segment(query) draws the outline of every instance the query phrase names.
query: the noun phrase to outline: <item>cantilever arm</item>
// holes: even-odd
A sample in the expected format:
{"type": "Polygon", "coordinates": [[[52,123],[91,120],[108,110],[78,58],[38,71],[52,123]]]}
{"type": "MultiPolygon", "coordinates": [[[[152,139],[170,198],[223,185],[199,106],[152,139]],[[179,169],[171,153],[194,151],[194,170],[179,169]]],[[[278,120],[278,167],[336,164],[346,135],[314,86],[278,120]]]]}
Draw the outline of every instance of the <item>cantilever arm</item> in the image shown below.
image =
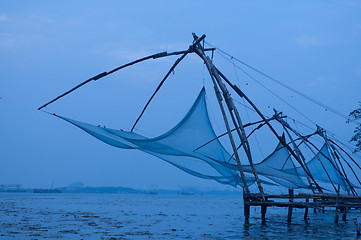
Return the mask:
{"type": "MultiPolygon", "coordinates": [[[[167,52],[162,52],[150,55],[136,60],[118,67],[108,72],[104,72],[97,75],[91,78],[90,78],[74,87],[66,92],[62,94],[50,101],[38,108],[38,110],[40,110],[50,104],[70,93],[84,85],[92,81],[95,81],[106,76],[126,67],[130,66],[135,64],[146,60],[153,59],[175,55],[179,55],[190,52],[188,51],[190,50],[187,50],[183,51],[178,51],[169,53],[167,52]]],[[[207,48],[209,49],[205,49],[205,51],[211,51],[216,50],[213,48],[207,48]]]]}
{"type": "Polygon", "coordinates": [[[167,73],[159,84],[156,89],[153,93],[149,100],[148,100],[146,104],[142,110],[140,115],[139,116],[136,120],[134,124],[131,129],[131,131],[132,133],[134,129],[140,119],[144,113],[149,104],[161,87],[165,81],[181,60],[185,58],[187,54],[194,51],[195,46],[199,44],[206,36],[203,34],[200,38],[195,41],[192,45],[190,45],[188,50],[184,52],[182,56],[175,61],[175,62],[167,73]]]}

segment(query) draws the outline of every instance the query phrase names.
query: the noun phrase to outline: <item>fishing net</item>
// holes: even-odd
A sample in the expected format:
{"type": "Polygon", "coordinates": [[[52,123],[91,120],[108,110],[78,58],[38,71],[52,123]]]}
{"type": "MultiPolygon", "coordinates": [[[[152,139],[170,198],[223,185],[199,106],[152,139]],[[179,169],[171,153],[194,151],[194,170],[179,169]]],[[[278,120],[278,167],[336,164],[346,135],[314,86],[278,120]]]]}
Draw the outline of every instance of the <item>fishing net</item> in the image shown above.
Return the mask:
{"type": "MultiPolygon", "coordinates": [[[[137,149],[157,157],[192,175],[205,179],[212,179],[220,183],[235,186],[243,186],[239,173],[237,163],[233,156],[226,150],[217,137],[210,122],[207,110],[205,95],[205,90],[202,89],[193,105],[186,115],[177,125],[167,132],[155,138],[148,138],[137,133],[107,128],[89,124],[54,114],[56,116],[78,127],[94,137],[108,144],[118,148],[127,149],[137,149]]],[[[266,178],[261,180],[263,183],[270,184],[269,180],[281,186],[296,188],[309,188],[304,171],[299,167],[295,167],[288,149],[279,143],[273,152],[262,161],[254,165],[258,174],[266,178]]],[[[315,179],[330,182],[330,178],[337,184],[345,184],[334,165],[330,163],[326,156],[330,156],[326,147],[323,147],[317,157],[308,162],[307,165],[315,179]],[[322,172],[320,165],[327,169],[331,176],[327,176],[325,172],[322,172]]],[[[251,185],[255,182],[250,165],[245,164],[241,166],[245,173],[247,185],[251,185]]]]}

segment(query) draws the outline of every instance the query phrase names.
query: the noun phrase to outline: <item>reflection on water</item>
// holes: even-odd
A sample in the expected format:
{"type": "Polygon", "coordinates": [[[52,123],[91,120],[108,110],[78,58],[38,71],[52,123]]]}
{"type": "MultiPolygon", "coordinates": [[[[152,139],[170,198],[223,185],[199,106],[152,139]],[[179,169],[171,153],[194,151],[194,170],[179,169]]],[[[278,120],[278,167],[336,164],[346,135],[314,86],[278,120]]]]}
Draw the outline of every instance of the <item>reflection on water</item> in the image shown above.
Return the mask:
{"type": "Polygon", "coordinates": [[[98,194],[40,194],[20,193],[16,194],[2,193],[0,197],[0,239],[42,239],[46,238],[55,239],[59,238],[70,239],[298,239],[356,239],[356,230],[351,218],[345,222],[341,221],[337,224],[333,223],[334,213],[309,213],[309,221],[303,221],[303,211],[298,209],[294,211],[292,223],[287,223],[287,209],[273,208],[268,209],[265,222],[261,220],[260,208],[252,207],[250,221],[244,222],[242,197],[228,196],[224,197],[220,196],[136,195],[98,194]]]}

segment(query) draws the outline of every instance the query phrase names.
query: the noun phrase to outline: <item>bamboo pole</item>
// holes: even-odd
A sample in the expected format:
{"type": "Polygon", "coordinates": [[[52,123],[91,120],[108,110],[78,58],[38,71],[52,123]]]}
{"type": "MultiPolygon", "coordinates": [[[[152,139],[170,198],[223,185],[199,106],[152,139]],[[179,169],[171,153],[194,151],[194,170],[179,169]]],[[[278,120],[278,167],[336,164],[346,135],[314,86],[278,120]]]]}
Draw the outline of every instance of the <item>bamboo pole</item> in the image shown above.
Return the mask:
{"type": "Polygon", "coordinates": [[[234,91],[241,97],[245,98],[246,101],[250,104],[260,117],[264,120],[271,131],[277,138],[282,144],[284,146],[289,150],[291,154],[299,163],[307,175],[308,175],[315,185],[319,192],[323,192],[321,188],[315,180],[309,171],[307,171],[307,170],[302,162],[287,144],[278,134],[273,127],[266,118],[255,105],[237,86],[233,84],[217,69],[215,69],[219,74],[234,91]]]}
{"type": "Polygon", "coordinates": [[[169,70],[162,80],[158,85],[156,89],[153,93],[149,100],[148,100],[146,104],[139,115],[131,129],[131,132],[133,132],[133,130],[144,113],[146,109],[152,100],[163,84],[168,77],[174,70],[179,63],[187,56],[187,54],[193,51],[194,51],[195,46],[201,42],[205,37],[205,35],[202,35],[200,38],[195,41],[183,55],[175,61],[175,62],[169,70]]]}
{"type": "Polygon", "coordinates": [[[243,191],[243,195],[244,207],[244,216],[246,220],[248,220],[250,216],[250,210],[249,197],[250,195],[246,193],[244,192],[246,191],[243,191]]]}
{"type": "Polygon", "coordinates": [[[339,202],[340,192],[340,186],[338,186],[337,196],[336,201],[336,206],[335,210],[336,210],[335,216],[334,223],[338,223],[338,218],[339,220],[338,213],[339,208],[337,206],[339,202]]]}
{"type": "MultiPolygon", "coordinates": [[[[348,178],[344,168],[335,150],[333,145],[331,145],[326,135],[325,131],[318,126],[317,127],[318,133],[324,140],[327,146],[330,151],[333,158],[335,160],[337,159],[342,171],[342,175],[341,176],[345,183],[345,185],[348,184],[349,190],[348,188],[346,189],[349,195],[350,193],[350,189],[353,195],[357,195],[357,194],[351,183],[348,178]]],[[[338,166],[338,171],[341,172],[339,168],[338,166]]],[[[334,161],[336,165],[338,164],[336,163],[338,162],[334,161]]]]}
{"type": "MultiPolygon", "coordinates": [[[[243,181],[243,186],[245,191],[247,195],[250,193],[248,186],[242,166],[240,160],[235,143],[233,138],[225,111],[222,102],[223,99],[221,95],[213,75],[211,74],[210,74],[213,84],[217,100],[219,104],[221,111],[223,119],[224,120],[227,132],[236,160],[239,172],[240,172],[242,183],[243,181]]],[[[207,69],[211,73],[210,63],[205,61],[207,69]]]]}
{"type": "MultiPolygon", "coordinates": [[[[245,137],[244,129],[242,125],[241,124],[238,126],[233,114],[233,113],[238,111],[237,110],[234,106],[233,102],[225,85],[222,81],[220,77],[209,57],[206,57],[204,53],[201,48],[196,48],[195,51],[204,61],[211,76],[213,76],[216,81],[222,92],[231,117],[233,123],[241,140],[241,142],[245,142],[248,143],[248,141],[245,137]]],[[[251,155],[249,145],[246,147],[245,143],[243,146],[244,146],[246,154],[251,166],[252,172],[254,176],[259,190],[261,194],[264,194],[263,188],[260,181],[257,173],[254,166],[251,155]]],[[[234,151],[235,155],[237,153],[237,149],[235,147],[234,151]]]]}
{"type": "MultiPolygon", "coordinates": [[[[303,142],[306,146],[315,156],[319,161],[322,167],[331,183],[336,193],[337,191],[337,190],[327,170],[319,157],[307,143],[311,144],[319,153],[320,151],[320,150],[316,148],[314,144],[313,144],[309,141],[307,139],[303,138],[301,134],[299,133],[294,129],[286,122],[282,119],[276,118],[281,124],[289,129],[293,132],[303,140],[303,142]]],[[[328,156],[324,156],[331,162],[329,163],[333,164],[331,160],[326,157],[328,156]]],[[[305,166],[307,167],[306,163],[305,166]]],[[[321,154],[323,155],[322,152],[321,154]]],[[[342,174],[341,172],[340,174],[342,174]]]]}
{"type": "MultiPolygon", "coordinates": [[[[218,139],[228,134],[228,132],[224,132],[226,133],[223,133],[210,140],[202,145],[198,147],[193,151],[195,151],[201,148],[218,139]]],[[[255,125],[255,124],[264,123],[264,122],[265,121],[261,120],[259,121],[258,121],[251,123],[244,124],[243,127],[247,127],[255,125]]],[[[235,128],[234,128],[229,131],[233,132],[237,129],[235,128]]],[[[271,118],[269,118],[269,120],[273,120],[275,118],[273,117],[271,118]]],[[[256,130],[258,128],[257,126],[256,130]]],[[[249,137],[248,135],[247,137],[249,137]]]]}
{"type": "Polygon", "coordinates": [[[360,236],[361,234],[360,227],[357,221],[357,218],[354,218],[353,221],[355,225],[357,233],[357,236],[360,236]]]}
{"type": "MultiPolygon", "coordinates": [[[[305,207],[304,218],[305,221],[309,220],[308,219],[308,207],[305,207]]],[[[309,198],[306,198],[305,202],[307,203],[305,204],[309,203],[309,198]]]]}
{"type": "Polygon", "coordinates": [[[347,219],[346,220],[347,216],[347,207],[343,207],[343,211],[341,212],[343,212],[342,217],[342,221],[344,221],[344,223],[347,219]]]}
{"type": "Polygon", "coordinates": [[[287,220],[289,223],[292,219],[293,204],[292,206],[293,201],[294,191],[291,187],[289,190],[289,201],[290,205],[288,207],[288,216],[287,220]]]}
{"type": "MultiPolygon", "coordinates": [[[[267,209],[267,205],[263,204],[261,207],[261,212],[262,220],[265,220],[266,216],[267,209]]],[[[268,197],[265,197],[265,202],[269,201],[268,200],[268,197]]]]}
{"type": "MultiPolygon", "coordinates": [[[[248,160],[249,160],[253,175],[254,175],[259,190],[262,195],[264,195],[263,187],[262,186],[257,173],[255,169],[250,151],[248,140],[247,140],[243,125],[239,116],[237,109],[234,105],[232,98],[231,98],[227,89],[224,83],[223,83],[219,74],[212,62],[205,54],[202,47],[199,43],[195,50],[196,54],[201,57],[204,61],[211,76],[213,81],[215,79],[220,88],[222,92],[232,120],[234,125],[241,140],[241,142],[245,142],[247,144],[243,144],[248,160]],[[233,113],[235,113],[238,123],[235,121],[233,113]],[[239,127],[236,126],[239,124],[239,127]]],[[[193,33],[194,41],[199,38],[193,33]]],[[[237,148],[235,152],[236,155],[237,148]]],[[[264,201],[264,197],[263,198],[264,201]]]]}
{"type": "MultiPolygon", "coordinates": [[[[286,132],[286,133],[290,139],[294,147],[295,151],[298,156],[303,162],[305,166],[306,169],[310,172],[310,171],[307,166],[304,155],[302,153],[299,149],[297,145],[295,143],[291,135],[285,126],[281,123],[283,125],[284,129],[286,132]]],[[[306,178],[308,182],[311,187],[312,192],[315,193],[314,188],[313,189],[311,181],[307,175],[306,173],[306,178]]],[[[276,116],[276,121],[278,117],[279,116],[276,116]]]]}
{"type": "Polygon", "coordinates": [[[355,165],[361,170],[361,166],[353,159],[349,153],[348,153],[335,142],[331,139],[329,137],[328,140],[335,145],[350,158],[355,165]]]}
{"type": "Polygon", "coordinates": [[[360,185],[361,183],[361,182],[356,173],[350,164],[350,162],[349,164],[346,160],[338,150],[332,145],[331,145],[341,158],[348,166],[351,170],[359,183],[360,185]]]}
{"type": "MultiPolygon", "coordinates": [[[[167,52],[161,52],[144,57],[131,62],[118,67],[111,70],[110,71],[101,73],[93,77],[92,77],[77,85],[71,89],[55,98],[39,107],[38,110],[40,110],[45,107],[63,97],[77,89],[86,84],[92,81],[95,81],[106,76],[122,69],[130,66],[147,60],[160,58],[175,55],[180,55],[185,53],[189,51],[190,50],[186,50],[184,51],[178,51],[169,53],[167,52]]],[[[212,48],[206,48],[208,49],[204,49],[204,51],[213,51],[216,49],[212,48]]]]}

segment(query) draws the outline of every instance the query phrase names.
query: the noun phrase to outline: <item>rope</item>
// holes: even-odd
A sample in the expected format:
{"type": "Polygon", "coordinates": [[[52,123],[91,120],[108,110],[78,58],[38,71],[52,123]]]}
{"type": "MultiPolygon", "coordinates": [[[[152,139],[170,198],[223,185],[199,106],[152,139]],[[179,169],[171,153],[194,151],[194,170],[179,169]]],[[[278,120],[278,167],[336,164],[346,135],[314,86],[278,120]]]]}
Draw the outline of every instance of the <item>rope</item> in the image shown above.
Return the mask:
{"type": "MultiPolygon", "coordinates": [[[[256,72],[269,79],[273,81],[287,89],[299,95],[316,104],[328,110],[341,117],[347,119],[345,120],[349,120],[349,117],[334,109],[328,106],[313,98],[308,96],[297,90],[289,86],[259,70],[240,60],[229,54],[217,47],[217,48],[213,45],[207,42],[205,43],[215,48],[220,52],[221,52],[231,58],[234,59],[240,63],[256,72]]],[[[356,120],[353,120],[349,122],[356,122],[356,120]]],[[[356,123],[360,124],[360,121],[356,123]]]]}
{"type": "MultiPolygon", "coordinates": [[[[263,84],[247,72],[237,65],[235,66],[242,71],[245,74],[260,85],[275,96],[280,100],[293,109],[297,112],[302,116],[308,120],[312,123],[316,125],[317,125],[314,121],[309,118],[304,114],[294,107],[287,102],[274,92],[268,88],[263,84]]],[[[231,62],[228,58],[221,53],[219,53],[220,55],[228,61],[231,62]]]]}
{"type": "MultiPolygon", "coordinates": [[[[318,125],[304,114],[284,100],[278,95],[268,88],[263,84],[247,72],[240,67],[234,63],[233,59],[241,63],[255,71],[268,78],[275,81],[283,86],[287,88],[290,88],[290,90],[294,90],[295,89],[293,89],[273,78],[254,68],[240,60],[234,57],[229,54],[218,48],[216,48],[218,54],[227,60],[227,61],[231,63],[239,69],[245,74],[256,82],[283,102],[301,115],[306,119],[315,125],[318,125]],[[226,55],[232,59],[230,60],[225,56],[223,55],[226,55]]],[[[354,150],[354,147],[348,146],[344,143],[348,143],[348,141],[344,139],[343,139],[332,132],[328,130],[326,131],[330,133],[335,136],[336,136],[344,141],[343,144],[340,140],[334,139],[336,140],[341,143],[342,143],[343,146],[347,146],[348,149],[352,151],[354,150]]],[[[315,129],[301,122],[290,117],[290,119],[292,119],[307,128],[313,130],[315,129]]],[[[321,103],[324,108],[325,108],[335,113],[336,110],[333,109],[321,103]]],[[[207,42],[205,43],[209,45],[213,47],[215,47],[213,45],[207,42]]],[[[302,96],[303,94],[296,90],[295,91],[298,93],[302,96]]],[[[348,117],[344,115],[342,116],[347,119],[348,119],[348,117]]],[[[303,96],[310,100],[308,96],[303,96]]],[[[361,156],[356,154],[355,155],[361,158],[361,156]]]]}
{"type": "MultiPolygon", "coordinates": [[[[254,136],[258,149],[260,152],[263,159],[264,159],[264,154],[260,146],[256,133],[252,136],[254,136]]],[[[236,79],[237,81],[239,86],[241,85],[239,79],[237,72],[235,63],[234,62],[232,57],[232,61],[235,73],[236,79]]],[[[248,112],[246,107],[245,106],[245,111],[249,122],[251,122],[250,115],[249,117],[249,112],[248,112]]],[[[245,101],[243,97],[242,99],[244,107],[245,105],[245,101]]],[[[254,128],[254,127],[252,126],[251,128],[253,132],[254,128]]]]}

